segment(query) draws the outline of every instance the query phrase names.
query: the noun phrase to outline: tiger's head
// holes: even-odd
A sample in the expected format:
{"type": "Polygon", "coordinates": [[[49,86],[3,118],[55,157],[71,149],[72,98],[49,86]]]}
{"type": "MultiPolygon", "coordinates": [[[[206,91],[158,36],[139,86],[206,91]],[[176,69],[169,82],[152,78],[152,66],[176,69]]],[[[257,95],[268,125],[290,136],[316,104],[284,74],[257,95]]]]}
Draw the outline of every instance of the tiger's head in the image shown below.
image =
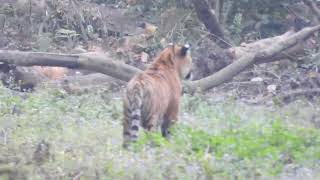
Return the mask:
{"type": "Polygon", "coordinates": [[[190,45],[186,44],[182,46],[178,45],[170,44],[160,53],[159,58],[161,60],[166,64],[173,65],[174,68],[178,73],[181,79],[191,79],[192,77],[191,66],[192,68],[192,59],[190,49],[190,45]]]}

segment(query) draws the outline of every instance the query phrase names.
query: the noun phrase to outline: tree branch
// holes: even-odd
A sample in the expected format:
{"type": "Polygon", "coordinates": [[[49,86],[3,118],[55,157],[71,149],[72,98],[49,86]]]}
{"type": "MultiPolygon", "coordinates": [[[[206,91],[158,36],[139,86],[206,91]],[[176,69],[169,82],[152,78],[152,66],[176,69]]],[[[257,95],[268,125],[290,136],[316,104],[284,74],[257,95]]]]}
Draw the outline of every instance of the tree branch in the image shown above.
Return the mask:
{"type": "Polygon", "coordinates": [[[4,50],[0,50],[0,62],[17,65],[18,66],[48,66],[65,67],[73,69],[84,69],[105,74],[112,77],[119,79],[123,81],[129,81],[135,73],[141,72],[141,70],[129,65],[112,60],[112,58],[105,55],[83,54],[72,55],[68,54],[56,54],[52,53],[32,52],[10,51],[4,50]]]}
{"type": "MultiPolygon", "coordinates": [[[[54,66],[84,69],[89,70],[107,75],[123,81],[128,81],[137,73],[141,72],[141,70],[131,66],[112,60],[112,58],[107,55],[101,55],[86,53],[88,54],[80,54],[76,55],[48,53],[30,52],[10,51],[0,50],[0,70],[1,68],[1,62],[7,64],[14,64],[18,66],[54,66]]],[[[276,41],[271,45],[255,51],[249,51],[241,55],[236,61],[214,74],[205,78],[196,81],[184,82],[187,92],[193,93],[198,89],[205,91],[230,80],[246,68],[253,64],[261,62],[266,62],[270,59],[272,59],[287,50],[293,47],[307,39],[315,32],[320,30],[320,25],[317,26],[305,28],[298,32],[287,36],[276,41]]]]}
{"type": "Polygon", "coordinates": [[[194,92],[198,89],[202,91],[205,91],[209,89],[219,85],[230,80],[246,68],[251,65],[257,62],[262,61],[266,61],[278,55],[283,51],[288,49],[294,46],[298,43],[303,41],[311,36],[315,32],[320,30],[320,25],[313,27],[308,27],[296,33],[291,35],[284,39],[282,39],[277,43],[265,49],[261,49],[260,51],[254,52],[249,52],[241,57],[237,60],[231,64],[212,75],[202,79],[196,81],[188,82],[184,83],[187,92],[194,92]]]}

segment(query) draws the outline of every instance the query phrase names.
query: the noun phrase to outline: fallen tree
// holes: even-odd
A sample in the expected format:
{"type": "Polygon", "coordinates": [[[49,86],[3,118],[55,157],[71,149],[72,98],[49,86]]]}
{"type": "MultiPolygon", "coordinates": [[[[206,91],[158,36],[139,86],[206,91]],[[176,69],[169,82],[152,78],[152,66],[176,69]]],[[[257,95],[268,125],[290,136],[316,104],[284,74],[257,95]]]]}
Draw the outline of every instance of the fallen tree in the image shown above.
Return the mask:
{"type": "MultiPolygon", "coordinates": [[[[318,26],[304,28],[304,29],[285,38],[280,38],[278,42],[275,41],[273,45],[259,50],[254,51],[250,51],[244,54],[238,59],[234,62],[216,73],[212,75],[202,79],[196,81],[190,82],[185,84],[189,90],[189,91],[194,92],[198,87],[202,91],[204,91],[219,85],[232,79],[236,75],[252,64],[259,63],[267,62],[280,54],[284,51],[296,46],[297,44],[301,43],[311,36],[314,33],[320,30],[320,25],[316,25],[318,26]]],[[[259,41],[254,42],[257,46],[259,41]]],[[[262,42],[266,40],[261,40],[262,42]]]]}
{"type": "Polygon", "coordinates": [[[74,69],[83,69],[101,73],[115,78],[124,81],[129,81],[135,73],[139,72],[140,70],[132,66],[113,60],[107,55],[103,55],[92,53],[74,54],[76,55],[64,54],[47,53],[37,52],[30,52],[14,51],[0,50],[0,61],[4,65],[8,64],[12,64],[18,66],[43,66],[60,67],[64,67],[74,69]]]}
{"type": "MultiPolygon", "coordinates": [[[[129,65],[113,60],[109,55],[101,55],[86,53],[88,54],[75,54],[77,55],[33,52],[10,51],[4,50],[0,50],[0,62],[4,65],[13,64],[17,66],[48,66],[65,67],[73,69],[84,69],[104,74],[123,81],[128,81],[137,73],[142,71],[129,65]]],[[[256,63],[268,62],[285,51],[289,51],[293,48],[312,36],[316,32],[320,30],[320,25],[305,28],[300,31],[277,39],[273,38],[274,43],[268,47],[261,49],[250,50],[241,52],[241,56],[234,56],[238,57],[233,63],[212,75],[195,81],[183,82],[187,92],[192,93],[196,91],[196,90],[205,91],[226,82],[230,80],[239,73],[248,67],[256,63]]],[[[265,43],[266,39],[254,42],[255,46],[257,46],[261,43],[265,43]]],[[[238,50],[233,47],[234,52],[238,50]]],[[[250,48],[250,45],[246,46],[250,48]]]]}

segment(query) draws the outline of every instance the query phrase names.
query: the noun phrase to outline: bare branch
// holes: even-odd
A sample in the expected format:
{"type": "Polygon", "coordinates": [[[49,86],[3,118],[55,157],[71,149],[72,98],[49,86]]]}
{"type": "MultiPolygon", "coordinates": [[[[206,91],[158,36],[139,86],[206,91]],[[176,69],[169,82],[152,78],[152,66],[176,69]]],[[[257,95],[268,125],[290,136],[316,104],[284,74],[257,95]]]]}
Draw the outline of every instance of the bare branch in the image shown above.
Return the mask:
{"type": "Polygon", "coordinates": [[[241,57],[233,63],[214,74],[205,78],[195,81],[189,82],[185,82],[186,91],[190,92],[194,92],[198,89],[202,91],[205,91],[221,84],[230,80],[246,68],[251,65],[259,61],[265,61],[274,57],[278,55],[283,51],[292,47],[310,37],[314,32],[319,31],[320,25],[313,27],[308,27],[292,35],[288,36],[288,38],[283,39],[279,42],[265,49],[261,49],[260,51],[254,52],[249,52],[241,57]]]}

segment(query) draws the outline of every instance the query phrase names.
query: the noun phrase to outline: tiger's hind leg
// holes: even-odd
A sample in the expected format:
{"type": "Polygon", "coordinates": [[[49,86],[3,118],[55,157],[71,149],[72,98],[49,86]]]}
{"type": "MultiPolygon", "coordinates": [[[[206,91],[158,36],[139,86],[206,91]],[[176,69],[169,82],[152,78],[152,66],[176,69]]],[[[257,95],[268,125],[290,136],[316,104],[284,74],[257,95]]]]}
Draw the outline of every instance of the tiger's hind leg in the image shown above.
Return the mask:
{"type": "Polygon", "coordinates": [[[166,138],[170,138],[170,127],[178,120],[179,104],[177,100],[175,103],[171,103],[166,114],[165,113],[163,121],[161,125],[161,130],[162,136],[166,138]]]}
{"type": "Polygon", "coordinates": [[[175,124],[176,120],[177,122],[177,116],[175,115],[173,116],[166,116],[165,115],[164,120],[161,126],[161,130],[162,136],[168,139],[170,138],[171,134],[170,130],[169,130],[172,125],[175,124]]]}
{"type": "Polygon", "coordinates": [[[163,137],[168,138],[169,138],[169,133],[170,135],[169,129],[170,125],[169,120],[166,119],[166,121],[165,119],[161,126],[161,132],[163,137]]]}

